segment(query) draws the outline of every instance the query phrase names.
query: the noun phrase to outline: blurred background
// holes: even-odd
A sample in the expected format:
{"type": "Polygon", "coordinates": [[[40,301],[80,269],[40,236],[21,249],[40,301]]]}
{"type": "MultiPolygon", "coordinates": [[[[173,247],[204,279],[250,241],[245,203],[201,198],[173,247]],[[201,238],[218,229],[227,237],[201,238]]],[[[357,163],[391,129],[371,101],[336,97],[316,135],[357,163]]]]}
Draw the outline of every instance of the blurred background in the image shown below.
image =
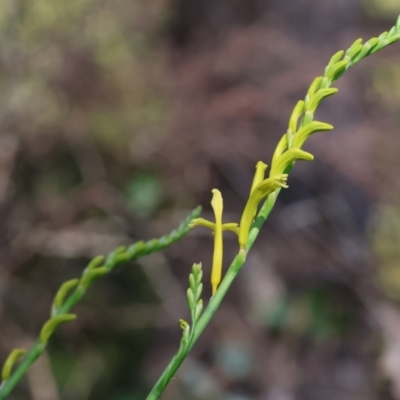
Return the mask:
{"type": "MultiPolygon", "coordinates": [[[[175,227],[197,203],[204,206],[203,217],[212,219],[211,188],[218,187],[224,195],[225,221],[238,221],[249,190],[256,161],[269,161],[297,100],[303,98],[311,80],[321,74],[331,55],[361,37],[367,39],[393,27],[400,9],[398,0],[70,0],[5,0],[0,2],[0,361],[15,347],[30,347],[47,318],[55,291],[63,281],[79,276],[90,258],[126,244],[161,236],[175,227]]],[[[166,400],[357,400],[400,399],[400,162],[400,47],[399,43],[355,66],[338,81],[339,94],[324,102],[316,119],[334,124],[335,131],[313,136],[305,147],[317,157],[313,163],[297,163],[289,181],[290,189],[282,192],[277,205],[222,306],[162,398],[166,400]]],[[[143,400],[177,348],[180,337],[179,318],[188,318],[185,294],[191,263],[203,261],[205,276],[204,300],[210,297],[209,274],[212,255],[212,236],[200,227],[163,252],[118,269],[95,284],[74,311],[79,319],[60,328],[51,340],[48,350],[9,397],[15,400],[143,400]]],[[[227,232],[225,268],[237,250],[237,240],[227,232]]]]}

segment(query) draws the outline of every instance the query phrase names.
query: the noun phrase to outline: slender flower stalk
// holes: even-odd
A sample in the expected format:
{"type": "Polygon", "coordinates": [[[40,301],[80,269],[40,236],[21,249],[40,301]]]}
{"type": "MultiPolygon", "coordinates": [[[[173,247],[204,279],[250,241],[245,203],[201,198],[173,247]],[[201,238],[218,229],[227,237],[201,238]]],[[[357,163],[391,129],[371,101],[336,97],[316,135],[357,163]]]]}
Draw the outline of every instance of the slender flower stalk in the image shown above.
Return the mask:
{"type": "Polygon", "coordinates": [[[2,382],[0,386],[0,400],[5,400],[15,386],[21,379],[32,365],[45,351],[49,340],[58,326],[62,323],[74,320],[76,316],[68,312],[72,307],[81,300],[85,293],[94,282],[120,265],[158,251],[181,239],[189,230],[189,223],[200,214],[202,208],[196,208],[179,227],[163,237],[146,242],[140,241],[127,248],[123,247],[118,248],[112,252],[107,257],[99,256],[94,258],[88,265],[82,273],[81,278],[68,281],[61,285],[54,299],[51,310],[51,317],[43,326],[40,333],[39,338],[31,348],[27,351],[20,349],[13,350],[8,357],[2,369],[2,382]],[[14,366],[19,359],[21,362],[14,370],[14,366]]]}
{"type": "MultiPolygon", "coordinates": [[[[324,71],[324,75],[316,78],[311,84],[304,100],[300,100],[296,105],[290,117],[288,129],[279,142],[272,158],[270,175],[268,179],[264,179],[266,164],[258,162],[249,197],[244,209],[239,226],[239,252],[230,265],[217,290],[213,295],[191,333],[191,338],[188,351],[192,348],[201,334],[216,312],[230,286],[243,266],[248,252],[253,245],[262,226],[265,222],[274,206],[281,189],[286,187],[287,177],[297,160],[303,160],[312,161],[313,157],[310,153],[304,152],[301,148],[310,135],[314,133],[334,129],[331,125],[321,122],[313,121],[315,112],[321,101],[337,92],[337,88],[330,88],[331,84],[337,80],[346,70],[364,58],[400,40],[400,15],[396,24],[389,32],[385,32],[377,38],[373,38],[363,44],[361,39],[356,40],[346,52],[340,51],[333,56],[324,71]],[[254,219],[255,214],[260,202],[265,199],[264,203],[254,219]],[[275,189],[270,189],[275,185],[275,189]]],[[[157,400],[182,363],[185,358],[175,356],[168,365],[146,400],[157,400]]],[[[191,227],[200,226],[206,226],[215,231],[216,224],[204,220],[192,221],[191,227]]]]}

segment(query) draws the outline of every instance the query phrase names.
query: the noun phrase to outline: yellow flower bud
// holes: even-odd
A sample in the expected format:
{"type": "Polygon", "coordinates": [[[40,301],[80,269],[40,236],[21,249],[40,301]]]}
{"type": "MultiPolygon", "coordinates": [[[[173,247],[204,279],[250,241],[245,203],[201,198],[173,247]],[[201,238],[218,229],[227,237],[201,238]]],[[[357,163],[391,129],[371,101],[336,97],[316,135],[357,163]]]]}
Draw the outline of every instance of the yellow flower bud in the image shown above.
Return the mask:
{"type": "Polygon", "coordinates": [[[244,249],[248,239],[249,233],[250,228],[257,210],[259,203],[275,190],[280,187],[286,187],[287,174],[282,174],[264,180],[258,184],[251,194],[247,202],[243,213],[241,219],[239,226],[239,244],[241,249],[244,249]]]}

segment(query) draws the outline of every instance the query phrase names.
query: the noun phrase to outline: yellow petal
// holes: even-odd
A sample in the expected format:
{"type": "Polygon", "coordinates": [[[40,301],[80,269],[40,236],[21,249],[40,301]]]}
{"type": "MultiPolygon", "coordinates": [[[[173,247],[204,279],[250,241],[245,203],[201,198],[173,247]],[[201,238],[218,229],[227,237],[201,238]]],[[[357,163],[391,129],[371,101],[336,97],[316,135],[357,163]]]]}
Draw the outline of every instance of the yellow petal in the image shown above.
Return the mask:
{"type": "Polygon", "coordinates": [[[286,187],[287,174],[281,174],[267,179],[258,184],[250,196],[247,202],[244,210],[242,215],[239,227],[239,244],[241,249],[244,249],[248,239],[249,231],[259,204],[260,202],[275,190],[280,187],[286,187]]]}
{"type": "Polygon", "coordinates": [[[214,238],[214,248],[212,269],[211,276],[212,292],[213,296],[216,291],[221,280],[222,271],[223,253],[223,246],[222,223],[223,199],[220,191],[216,189],[212,189],[213,197],[211,202],[215,215],[216,223],[215,221],[214,238]]]}
{"type": "Polygon", "coordinates": [[[203,218],[195,218],[197,219],[193,219],[189,224],[189,228],[193,228],[197,226],[203,226],[211,229],[214,230],[216,224],[203,218]]]}
{"type": "Polygon", "coordinates": [[[219,221],[222,222],[223,202],[222,196],[220,191],[218,189],[214,189],[212,190],[213,196],[211,203],[212,207],[214,211],[216,221],[217,225],[219,221]]]}
{"type": "Polygon", "coordinates": [[[277,158],[278,159],[287,148],[288,147],[287,134],[284,134],[280,140],[274,152],[272,159],[272,166],[275,162],[277,158]]]}
{"type": "Polygon", "coordinates": [[[264,179],[265,171],[267,167],[267,164],[266,164],[261,161],[259,161],[256,165],[256,172],[254,176],[250,192],[251,193],[258,184],[264,179]]]}
{"type": "Polygon", "coordinates": [[[239,228],[237,223],[226,223],[222,224],[222,229],[223,231],[228,230],[233,232],[237,234],[239,233],[239,228]]]}

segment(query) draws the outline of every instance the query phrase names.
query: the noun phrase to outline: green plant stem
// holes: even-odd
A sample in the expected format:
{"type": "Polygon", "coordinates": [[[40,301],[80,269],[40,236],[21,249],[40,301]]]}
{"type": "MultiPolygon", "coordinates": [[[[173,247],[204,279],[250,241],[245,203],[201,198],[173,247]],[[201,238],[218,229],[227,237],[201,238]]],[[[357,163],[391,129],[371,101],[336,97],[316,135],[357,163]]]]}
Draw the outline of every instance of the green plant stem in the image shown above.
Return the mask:
{"type": "MultiPolygon", "coordinates": [[[[3,382],[0,388],[0,400],[6,399],[6,398],[31,366],[44,352],[48,346],[37,341],[27,353],[18,367],[12,374],[9,379],[3,382]]],[[[54,315],[63,315],[67,313],[75,304],[79,302],[86,292],[82,287],[78,287],[68,299],[64,304],[54,315]]]]}
{"type": "MultiPolygon", "coordinates": [[[[184,352],[180,350],[172,359],[153,388],[146,400],[157,400],[163,392],[170,381],[205,328],[213,317],[230,286],[245,262],[245,256],[253,245],[257,237],[262,226],[273,208],[280,190],[279,188],[267,198],[251,228],[246,246],[245,253],[239,252],[231,264],[217,291],[211,299],[196,325],[194,334],[191,341],[184,352]]],[[[322,82],[321,87],[326,89],[334,82],[349,68],[367,56],[376,52],[400,40],[400,15],[396,24],[390,31],[383,34],[378,38],[374,38],[361,46],[360,40],[356,41],[346,53],[342,52],[334,64],[339,67],[334,71],[332,76],[327,76],[331,71],[328,66],[323,77],[321,77],[322,82]],[[346,60],[340,68],[337,64],[340,59],[344,55],[346,60]],[[358,46],[358,50],[354,50],[354,46],[358,46]]],[[[300,128],[312,122],[314,116],[315,108],[311,108],[301,119],[300,128]]],[[[293,162],[284,172],[289,174],[294,165],[293,162]]],[[[288,145],[289,149],[291,145],[289,141],[288,145]]],[[[309,100],[306,98],[305,103],[309,100]]]]}
{"type": "Polygon", "coordinates": [[[3,382],[0,388],[0,400],[4,400],[8,396],[15,386],[20,380],[24,375],[29,368],[43,353],[46,347],[46,346],[38,342],[36,342],[25,356],[18,368],[7,380],[3,382]]]}
{"type": "MultiPolygon", "coordinates": [[[[169,382],[173,377],[186,357],[188,353],[193,347],[204,330],[217,311],[228,290],[245,262],[245,252],[239,252],[233,260],[224,277],[217,291],[211,299],[197,323],[195,328],[195,332],[186,352],[172,359],[149,394],[146,400],[157,400],[164,391],[169,382]]],[[[266,199],[252,226],[246,248],[246,254],[252,247],[259,233],[262,226],[265,222],[273,208],[280,190],[279,188],[266,199]]]]}
{"type": "MultiPolygon", "coordinates": [[[[118,257],[125,253],[126,257],[122,262],[124,263],[133,261],[139,258],[161,250],[184,237],[189,230],[189,224],[192,219],[198,217],[201,211],[200,206],[192,212],[180,226],[169,234],[158,239],[154,239],[148,242],[137,242],[129,248],[118,251],[118,249],[110,254],[103,262],[107,269],[107,274],[122,263],[118,257]]],[[[3,381],[0,387],[0,400],[4,400],[10,393],[31,366],[44,352],[48,343],[41,343],[38,340],[26,354],[17,368],[13,372],[7,380],[3,381]]],[[[66,300],[52,315],[52,317],[68,314],[72,307],[80,301],[91,285],[96,280],[92,280],[85,286],[79,285],[66,300]]],[[[82,277],[87,269],[86,268],[82,275],[82,277]]]]}

